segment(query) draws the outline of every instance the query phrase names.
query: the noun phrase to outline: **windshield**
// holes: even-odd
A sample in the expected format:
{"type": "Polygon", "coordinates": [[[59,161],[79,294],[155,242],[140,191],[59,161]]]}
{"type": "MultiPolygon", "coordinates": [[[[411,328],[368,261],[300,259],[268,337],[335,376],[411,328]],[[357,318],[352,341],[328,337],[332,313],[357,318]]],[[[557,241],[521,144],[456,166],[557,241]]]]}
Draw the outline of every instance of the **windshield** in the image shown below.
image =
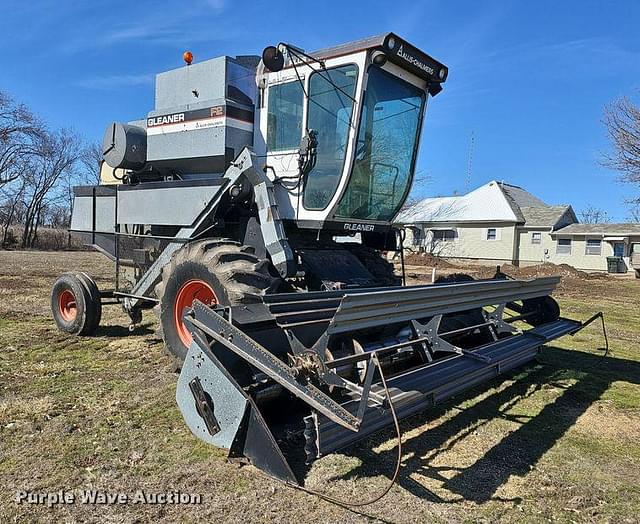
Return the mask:
{"type": "Polygon", "coordinates": [[[306,209],[323,209],[327,207],[337,188],[343,171],[352,112],[354,95],[357,78],[357,69],[355,65],[345,65],[322,72],[312,74],[309,81],[308,128],[316,131],[318,140],[316,164],[307,177],[304,190],[303,203],[306,209]]]}
{"type": "Polygon", "coordinates": [[[407,192],[414,168],[417,142],[425,97],[422,90],[376,67],[371,67],[361,118],[353,173],[335,214],[342,218],[390,221],[400,208],[407,192]]]}

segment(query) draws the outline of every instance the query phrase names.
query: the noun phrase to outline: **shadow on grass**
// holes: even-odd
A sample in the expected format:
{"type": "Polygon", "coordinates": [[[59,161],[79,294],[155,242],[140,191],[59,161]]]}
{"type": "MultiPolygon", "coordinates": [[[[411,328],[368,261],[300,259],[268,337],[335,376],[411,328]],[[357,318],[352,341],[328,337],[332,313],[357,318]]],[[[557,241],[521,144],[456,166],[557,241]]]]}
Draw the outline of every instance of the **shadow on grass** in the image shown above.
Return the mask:
{"type": "MultiPolygon", "coordinates": [[[[564,434],[589,407],[593,403],[598,400],[614,381],[623,381],[640,385],[640,362],[551,347],[545,347],[538,359],[541,365],[524,368],[529,373],[507,387],[460,411],[439,425],[422,434],[403,440],[403,455],[409,458],[404,461],[399,484],[415,495],[434,502],[451,502],[451,498],[482,502],[496,499],[495,492],[512,475],[525,476],[531,468],[564,434]],[[469,467],[457,468],[449,466],[437,467],[429,464],[437,457],[453,447],[488,421],[499,417],[521,423],[520,427],[506,436],[469,467]],[[539,413],[532,417],[510,415],[506,413],[522,399],[532,395],[548,384],[563,390],[559,397],[543,407],[539,413]],[[442,487],[454,496],[444,500],[411,478],[414,473],[440,481],[442,487]],[[570,385],[555,382],[559,379],[576,381],[570,385]]],[[[394,448],[377,454],[370,449],[394,437],[390,431],[385,432],[364,442],[367,447],[356,445],[345,453],[360,458],[363,464],[340,478],[370,476],[372,472],[371,464],[392,464],[398,451],[394,448]]],[[[498,386],[504,379],[522,372],[523,368],[473,389],[429,412],[431,420],[442,416],[455,405],[474,398],[481,391],[498,386]]],[[[409,418],[401,424],[404,433],[425,423],[424,415],[409,418]]]]}
{"type": "Polygon", "coordinates": [[[116,325],[110,325],[106,326],[99,326],[95,335],[99,337],[116,338],[120,338],[128,336],[132,336],[151,335],[155,333],[155,330],[149,325],[140,325],[130,332],[128,326],[116,325]]]}

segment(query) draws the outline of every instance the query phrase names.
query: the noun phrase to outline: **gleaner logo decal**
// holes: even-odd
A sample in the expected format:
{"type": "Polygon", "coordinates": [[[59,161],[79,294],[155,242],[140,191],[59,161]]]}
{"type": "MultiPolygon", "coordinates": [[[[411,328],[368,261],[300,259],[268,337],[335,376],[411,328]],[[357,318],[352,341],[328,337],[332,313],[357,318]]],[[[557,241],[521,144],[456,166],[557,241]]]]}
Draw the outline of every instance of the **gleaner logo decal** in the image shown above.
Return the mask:
{"type": "Polygon", "coordinates": [[[344,228],[345,230],[354,231],[362,231],[369,232],[374,231],[374,227],[376,227],[372,224],[360,224],[346,223],[344,224],[344,228]]]}
{"type": "Polygon", "coordinates": [[[253,131],[254,112],[250,110],[232,106],[217,106],[163,115],[159,115],[147,118],[147,135],[154,135],[190,131],[222,127],[232,127],[251,132],[253,131]]]}
{"type": "MultiPolygon", "coordinates": [[[[147,123],[148,128],[166,125],[197,121],[225,117],[226,111],[224,106],[215,106],[213,107],[166,115],[162,115],[148,118],[147,123]]],[[[253,116],[250,112],[244,111],[244,113],[249,113],[249,117],[252,121],[253,116]]],[[[247,115],[241,115],[245,117],[247,115]]]]}
{"type": "Polygon", "coordinates": [[[425,64],[413,56],[404,51],[402,44],[397,52],[397,55],[413,65],[421,69],[431,75],[434,75],[435,73],[434,69],[426,64],[425,64]]]}
{"type": "Polygon", "coordinates": [[[177,114],[166,115],[148,118],[147,121],[147,126],[150,127],[167,124],[171,124],[183,122],[185,121],[185,113],[175,113],[177,114]]]}

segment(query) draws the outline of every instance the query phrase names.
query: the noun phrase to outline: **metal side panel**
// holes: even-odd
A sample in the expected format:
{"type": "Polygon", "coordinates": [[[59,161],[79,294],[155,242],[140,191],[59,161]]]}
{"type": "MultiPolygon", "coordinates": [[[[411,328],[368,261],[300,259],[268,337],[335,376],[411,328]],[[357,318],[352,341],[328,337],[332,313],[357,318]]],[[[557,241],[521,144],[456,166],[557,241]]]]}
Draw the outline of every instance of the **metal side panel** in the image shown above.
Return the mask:
{"type": "Polygon", "coordinates": [[[237,458],[246,457],[254,465],[268,474],[286,482],[298,483],[296,478],[254,402],[246,394],[215,356],[206,343],[197,332],[192,330],[195,339],[188,352],[179,377],[176,392],[176,399],[180,410],[187,425],[194,435],[209,444],[229,450],[229,458],[237,458]],[[191,385],[195,380],[199,383],[212,408],[212,412],[209,416],[209,425],[197,407],[191,385]],[[215,424],[214,432],[210,428],[211,423],[215,424]]]}
{"type": "MultiPolygon", "coordinates": [[[[189,187],[198,189],[203,192],[208,188],[209,196],[204,198],[206,205],[197,211],[193,220],[187,225],[180,228],[176,235],[176,240],[187,240],[200,233],[210,215],[219,203],[225,188],[236,182],[246,169],[251,168],[254,158],[250,150],[246,147],[227,170],[223,178],[210,178],[198,180],[164,182],[143,184],[151,191],[189,187]]],[[[171,242],[143,275],[130,292],[139,297],[148,295],[153,287],[159,281],[163,265],[168,263],[173,253],[182,246],[182,242],[171,242]]],[[[165,213],[166,209],[152,211],[163,215],[159,218],[164,222],[173,220],[172,212],[181,213],[196,213],[187,209],[185,203],[180,201],[177,193],[173,193],[174,198],[170,199],[168,208],[171,212],[165,213]]],[[[144,191],[135,186],[126,187],[118,186],[118,195],[128,192],[135,193],[140,201],[140,207],[146,206],[144,191]]],[[[124,305],[128,308],[135,308],[139,303],[141,298],[127,298],[124,305]]],[[[176,221],[169,225],[179,225],[176,221]]],[[[145,215],[143,219],[152,218],[145,215]]],[[[126,196],[132,200],[137,198],[126,196]]]]}
{"type": "Polygon", "coordinates": [[[521,281],[517,280],[497,280],[462,283],[443,286],[424,286],[413,288],[397,288],[365,293],[345,293],[328,329],[329,334],[343,333],[383,325],[471,309],[491,305],[501,304],[517,300],[528,299],[550,295],[560,281],[560,276],[521,281]]]}
{"type": "Polygon", "coordinates": [[[95,201],[95,231],[98,233],[114,233],[115,229],[116,199],[115,194],[108,196],[102,196],[97,193],[95,201]]]}
{"type": "Polygon", "coordinates": [[[156,225],[191,226],[224,187],[222,179],[211,179],[208,184],[186,184],[180,181],[165,183],[149,183],[127,188],[119,187],[118,192],[117,220],[119,224],[137,224],[156,225]]]}
{"type": "Polygon", "coordinates": [[[95,186],[80,186],[74,187],[74,197],[71,221],[70,230],[74,232],[83,232],[113,234],[115,227],[116,187],[113,185],[99,185],[95,186]]]}
{"type": "MultiPolygon", "coordinates": [[[[420,367],[387,379],[392,399],[398,418],[405,418],[444,401],[461,392],[526,363],[534,358],[542,344],[559,337],[576,331],[581,326],[581,322],[565,319],[561,319],[530,330],[521,335],[512,336],[478,348],[474,353],[490,358],[488,363],[465,355],[455,356],[420,367]]],[[[316,412],[306,419],[306,426],[316,430],[310,432],[308,438],[315,441],[307,443],[307,448],[317,454],[312,459],[348,446],[383,428],[390,426],[392,422],[390,411],[370,406],[365,413],[360,430],[356,433],[346,430],[316,412]]],[[[355,399],[343,403],[344,408],[354,414],[359,404],[355,399]]],[[[379,384],[371,389],[384,396],[384,392],[379,384]]]]}
{"type": "Polygon", "coordinates": [[[94,204],[94,199],[92,194],[87,196],[83,196],[75,195],[73,204],[70,228],[72,231],[85,232],[93,232],[94,204]]]}
{"type": "Polygon", "coordinates": [[[230,449],[241,425],[249,399],[217,363],[208,358],[201,348],[194,342],[191,346],[183,363],[176,390],[176,400],[186,424],[193,434],[205,442],[226,449],[230,449]],[[214,414],[220,427],[220,431],[214,435],[210,435],[202,418],[196,410],[194,398],[189,386],[190,382],[196,377],[200,379],[204,391],[211,397],[214,408],[214,414]]]}

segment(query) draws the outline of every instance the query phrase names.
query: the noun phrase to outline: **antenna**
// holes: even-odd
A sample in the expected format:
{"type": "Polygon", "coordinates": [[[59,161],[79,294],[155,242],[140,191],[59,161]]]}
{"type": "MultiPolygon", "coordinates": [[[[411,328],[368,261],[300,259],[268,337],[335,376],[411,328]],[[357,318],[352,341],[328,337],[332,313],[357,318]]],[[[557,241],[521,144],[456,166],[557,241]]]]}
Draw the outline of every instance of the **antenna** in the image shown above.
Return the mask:
{"type": "Polygon", "coordinates": [[[473,130],[471,131],[470,141],[468,153],[468,158],[467,173],[465,181],[465,192],[471,192],[471,181],[472,175],[473,159],[475,139],[475,134],[473,130]]]}

